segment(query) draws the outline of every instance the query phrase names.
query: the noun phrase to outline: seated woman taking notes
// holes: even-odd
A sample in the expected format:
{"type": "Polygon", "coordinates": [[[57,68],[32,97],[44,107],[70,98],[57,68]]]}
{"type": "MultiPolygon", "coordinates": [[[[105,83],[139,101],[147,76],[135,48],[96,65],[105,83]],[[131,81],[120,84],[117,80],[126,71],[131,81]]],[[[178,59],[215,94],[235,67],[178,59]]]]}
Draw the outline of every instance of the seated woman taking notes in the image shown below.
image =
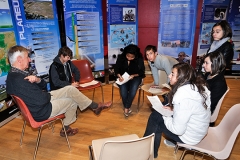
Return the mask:
{"type": "MultiPolygon", "coordinates": [[[[187,63],[178,63],[173,66],[172,72],[169,76],[170,82],[172,89],[168,94],[169,102],[169,106],[165,106],[166,109],[173,110],[173,116],[168,116],[168,117],[161,115],[158,111],[153,111],[149,117],[147,126],[145,132],[144,136],[147,136],[155,132],[154,149],[154,157],[156,158],[158,155],[158,150],[160,145],[162,133],[171,140],[175,142],[179,142],[194,145],[200,142],[206,134],[208,129],[211,115],[210,110],[210,92],[207,88],[205,82],[201,76],[197,76],[195,71],[191,65],[187,63]]],[[[170,141],[165,141],[166,144],[170,141]]]]}
{"type": "Polygon", "coordinates": [[[118,58],[115,65],[114,70],[115,74],[120,82],[124,81],[124,79],[122,76],[125,72],[129,74],[129,78],[130,80],[123,84],[119,85],[120,91],[124,107],[124,114],[127,118],[132,111],[130,108],[132,104],[132,102],[135,96],[139,86],[142,82],[142,80],[145,76],[145,70],[143,58],[139,47],[135,45],[131,44],[124,48],[123,52],[118,58]]]}

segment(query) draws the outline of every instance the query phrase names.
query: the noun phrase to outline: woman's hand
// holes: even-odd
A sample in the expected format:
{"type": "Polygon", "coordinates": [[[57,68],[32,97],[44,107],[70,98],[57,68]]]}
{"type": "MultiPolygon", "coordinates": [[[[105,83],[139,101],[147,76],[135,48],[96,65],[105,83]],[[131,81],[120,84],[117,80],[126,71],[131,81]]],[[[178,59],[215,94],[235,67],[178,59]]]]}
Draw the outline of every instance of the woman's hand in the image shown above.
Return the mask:
{"type": "Polygon", "coordinates": [[[119,76],[119,80],[121,83],[124,79],[122,76],[119,76]]]}
{"type": "Polygon", "coordinates": [[[130,75],[129,78],[129,79],[133,79],[135,76],[134,75],[130,75]]]}
{"type": "Polygon", "coordinates": [[[163,106],[164,109],[169,109],[167,110],[173,111],[173,109],[171,107],[167,106],[163,106]]]}

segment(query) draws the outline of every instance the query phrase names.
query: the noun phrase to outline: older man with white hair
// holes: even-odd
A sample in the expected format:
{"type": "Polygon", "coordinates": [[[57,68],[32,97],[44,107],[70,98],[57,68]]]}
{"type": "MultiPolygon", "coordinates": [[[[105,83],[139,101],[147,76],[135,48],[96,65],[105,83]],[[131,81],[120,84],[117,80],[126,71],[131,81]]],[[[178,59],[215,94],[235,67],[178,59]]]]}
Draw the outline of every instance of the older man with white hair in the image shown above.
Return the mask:
{"type": "MultiPolygon", "coordinates": [[[[8,74],[6,82],[7,87],[6,89],[7,93],[11,95],[15,95],[21,98],[25,102],[33,117],[37,121],[42,121],[60,114],[65,113],[65,117],[63,120],[66,131],[68,136],[72,136],[78,133],[78,128],[72,129],[69,125],[76,121],[76,112],[78,106],[81,111],[89,107],[91,108],[96,115],[99,115],[102,110],[109,107],[112,102],[102,103],[96,103],[91,100],[84,95],[76,88],[70,85],[62,88],[58,90],[55,90],[50,92],[44,91],[46,88],[46,82],[37,76],[31,75],[26,70],[29,66],[30,59],[28,55],[29,51],[25,48],[21,46],[14,46],[9,49],[8,54],[8,58],[11,65],[11,68],[8,74]]],[[[60,136],[64,137],[65,135],[63,128],[60,132],[60,136]]]]}

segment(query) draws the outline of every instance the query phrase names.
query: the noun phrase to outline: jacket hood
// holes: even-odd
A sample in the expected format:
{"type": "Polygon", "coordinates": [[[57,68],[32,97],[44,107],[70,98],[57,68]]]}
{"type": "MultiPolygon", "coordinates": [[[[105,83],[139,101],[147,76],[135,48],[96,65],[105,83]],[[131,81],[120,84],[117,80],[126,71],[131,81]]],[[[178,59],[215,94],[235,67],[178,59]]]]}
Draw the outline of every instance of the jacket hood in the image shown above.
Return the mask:
{"type": "Polygon", "coordinates": [[[61,64],[63,63],[61,62],[59,57],[57,56],[53,59],[53,63],[54,62],[61,64]]]}
{"type": "MultiPolygon", "coordinates": [[[[173,98],[173,104],[175,101],[175,103],[179,102],[184,99],[187,98],[185,99],[190,99],[194,101],[198,102],[203,100],[203,97],[201,96],[199,96],[199,94],[197,86],[194,86],[190,84],[186,84],[188,85],[185,85],[179,88],[175,94],[173,98]]],[[[210,100],[210,92],[205,85],[204,89],[205,87],[205,93],[207,97],[206,101],[206,105],[208,106],[209,109],[211,103],[210,100]]]]}

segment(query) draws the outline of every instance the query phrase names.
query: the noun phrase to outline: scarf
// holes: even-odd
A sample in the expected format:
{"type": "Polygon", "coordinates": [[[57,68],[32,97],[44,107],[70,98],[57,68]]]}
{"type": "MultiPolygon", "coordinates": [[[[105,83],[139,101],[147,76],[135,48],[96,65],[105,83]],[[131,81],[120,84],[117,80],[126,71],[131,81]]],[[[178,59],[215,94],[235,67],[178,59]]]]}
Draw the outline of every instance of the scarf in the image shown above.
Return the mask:
{"type": "Polygon", "coordinates": [[[216,41],[213,41],[210,47],[210,51],[209,49],[208,53],[215,51],[217,49],[224,43],[230,39],[230,37],[227,37],[220,40],[216,41]]]}
{"type": "Polygon", "coordinates": [[[15,72],[20,73],[26,76],[29,76],[31,74],[27,71],[24,71],[19,69],[12,66],[11,67],[10,72],[15,72]]]}

